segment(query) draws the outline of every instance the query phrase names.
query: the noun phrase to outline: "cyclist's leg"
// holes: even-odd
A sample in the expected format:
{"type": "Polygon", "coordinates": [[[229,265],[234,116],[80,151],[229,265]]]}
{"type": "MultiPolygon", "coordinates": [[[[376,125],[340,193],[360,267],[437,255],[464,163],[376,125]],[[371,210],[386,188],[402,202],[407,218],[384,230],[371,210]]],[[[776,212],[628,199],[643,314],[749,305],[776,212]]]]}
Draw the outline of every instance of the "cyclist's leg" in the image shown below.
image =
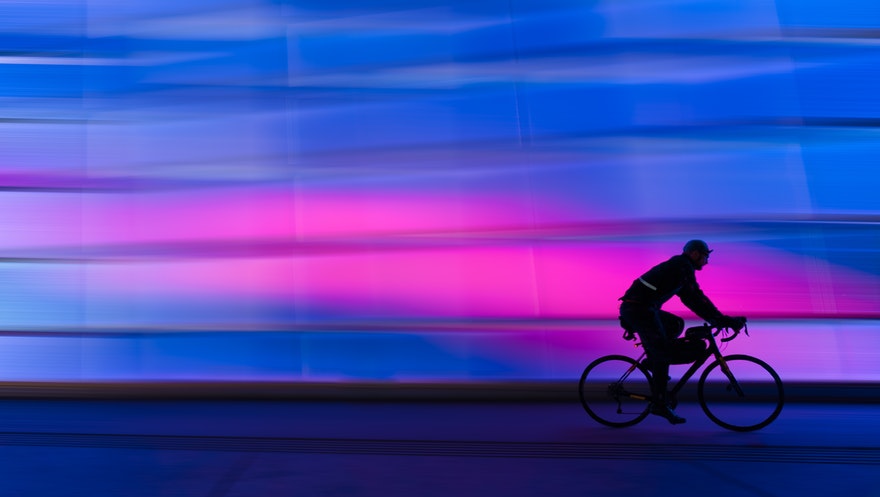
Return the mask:
{"type": "Polygon", "coordinates": [[[666,394],[668,387],[670,359],[668,355],[668,349],[666,340],[662,338],[656,333],[651,333],[647,331],[639,331],[638,334],[642,345],[646,352],[647,358],[646,364],[652,372],[652,385],[654,392],[655,399],[660,403],[666,402],[666,394]]]}
{"type": "Polygon", "coordinates": [[[619,318],[624,328],[635,332],[645,350],[647,357],[641,364],[653,372],[652,364],[654,356],[657,352],[657,348],[653,346],[658,337],[662,336],[663,332],[662,322],[658,318],[657,311],[644,305],[625,302],[621,305],[619,318]]]}
{"type": "Polygon", "coordinates": [[[684,329],[685,321],[678,316],[669,312],[660,310],[658,313],[661,324],[665,335],[668,340],[672,340],[678,338],[683,333],[684,329]]]}
{"type": "Polygon", "coordinates": [[[650,412],[663,417],[673,424],[684,423],[686,420],[675,413],[668,389],[670,359],[670,341],[646,334],[640,334],[643,346],[651,359],[652,377],[652,386],[654,401],[650,408],[650,412]]]}
{"type": "Polygon", "coordinates": [[[667,356],[667,323],[673,326],[677,325],[672,314],[652,308],[643,308],[635,312],[629,313],[623,317],[630,320],[639,337],[647,355],[646,365],[653,371],[658,368],[662,369],[665,363],[668,369],[669,358],[667,356]]]}
{"type": "MultiPolygon", "coordinates": [[[[649,360],[647,365],[652,371],[652,386],[654,401],[651,412],[662,416],[674,424],[686,421],[677,415],[669,405],[668,388],[670,356],[669,343],[661,316],[661,311],[656,309],[636,306],[621,306],[621,319],[637,332],[649,360]]],[[[671,324],[678,326],[676,321],[670,320],[671,324]]],[[[676,329],[672,333],[680,333],[682,330],[676,329]]],[[[683,320],[680,325],[683,329],[683,320]]]]}

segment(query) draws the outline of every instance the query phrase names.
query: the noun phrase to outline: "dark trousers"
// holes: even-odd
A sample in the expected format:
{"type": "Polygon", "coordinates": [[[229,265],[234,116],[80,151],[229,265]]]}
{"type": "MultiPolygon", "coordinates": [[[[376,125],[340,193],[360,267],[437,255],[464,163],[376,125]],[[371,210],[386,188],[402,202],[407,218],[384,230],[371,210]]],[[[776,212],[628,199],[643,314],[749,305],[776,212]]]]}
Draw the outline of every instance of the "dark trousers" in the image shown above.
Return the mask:
{"type": "Polygon", "coordinates": [[[689,363],[697,359],[706,349],[705,343],[701,340],[694,340],[678,339],[684,329],[684,320],[674,314],[651,307],[637,304],[624,302],[620,308],[620,318],[622,323],[634,331],[638,336],[647,355],[648,363],[652,372],[652,386],[655,395],[662,403],[667,400],[667,393],[670,364],[689,363]]]}

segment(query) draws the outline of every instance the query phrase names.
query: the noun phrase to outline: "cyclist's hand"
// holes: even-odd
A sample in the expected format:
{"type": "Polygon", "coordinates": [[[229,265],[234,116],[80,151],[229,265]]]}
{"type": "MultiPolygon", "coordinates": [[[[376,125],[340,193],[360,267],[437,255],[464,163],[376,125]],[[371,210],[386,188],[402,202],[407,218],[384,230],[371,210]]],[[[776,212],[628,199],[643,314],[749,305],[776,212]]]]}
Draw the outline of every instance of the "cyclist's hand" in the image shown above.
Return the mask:
{"type": "Polygon", "coordinates": [[[738,332],[744,327],[747,320],[746,317],[740,316],[735,317],[726,317],[729,321],[728,326],[737,332],[738,332]]]}
{"type": "Polygon", "coordinates": [[[723,316],[719,321],[718,326],[724,328],[730,328],[737,332],[741,330],[745,325],[746,321],[746,317],[739,317],[723,316]]]}

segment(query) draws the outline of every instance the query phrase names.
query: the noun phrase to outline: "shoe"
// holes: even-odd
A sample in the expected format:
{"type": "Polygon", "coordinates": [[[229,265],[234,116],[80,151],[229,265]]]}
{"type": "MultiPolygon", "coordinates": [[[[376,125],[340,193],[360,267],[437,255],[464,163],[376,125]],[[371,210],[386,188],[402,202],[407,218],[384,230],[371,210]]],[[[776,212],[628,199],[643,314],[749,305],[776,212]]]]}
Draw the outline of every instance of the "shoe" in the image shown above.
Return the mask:
{"type": "Polygon", "coordinates": [[[656,415],[663,417],[669,421],[672,425],[685,423],[686,419],[679,416],[674,412],[672,408],[665,404],[651,404],[650,413],[656,415]]]}

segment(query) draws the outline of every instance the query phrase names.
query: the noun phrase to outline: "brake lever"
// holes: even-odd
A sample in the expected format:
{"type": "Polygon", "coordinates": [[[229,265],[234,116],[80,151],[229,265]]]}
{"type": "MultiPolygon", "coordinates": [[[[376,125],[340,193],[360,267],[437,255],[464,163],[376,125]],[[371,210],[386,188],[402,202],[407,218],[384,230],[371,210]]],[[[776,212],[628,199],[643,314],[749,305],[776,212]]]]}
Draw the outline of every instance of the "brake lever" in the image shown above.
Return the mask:
{"type": "Polygon", "coordinates": [[[734,339],[738,334],[740,332],[731,328],[725,327],[722,330],[723,339],[722,337],[721,342],[728,342],[734,339]]]}

